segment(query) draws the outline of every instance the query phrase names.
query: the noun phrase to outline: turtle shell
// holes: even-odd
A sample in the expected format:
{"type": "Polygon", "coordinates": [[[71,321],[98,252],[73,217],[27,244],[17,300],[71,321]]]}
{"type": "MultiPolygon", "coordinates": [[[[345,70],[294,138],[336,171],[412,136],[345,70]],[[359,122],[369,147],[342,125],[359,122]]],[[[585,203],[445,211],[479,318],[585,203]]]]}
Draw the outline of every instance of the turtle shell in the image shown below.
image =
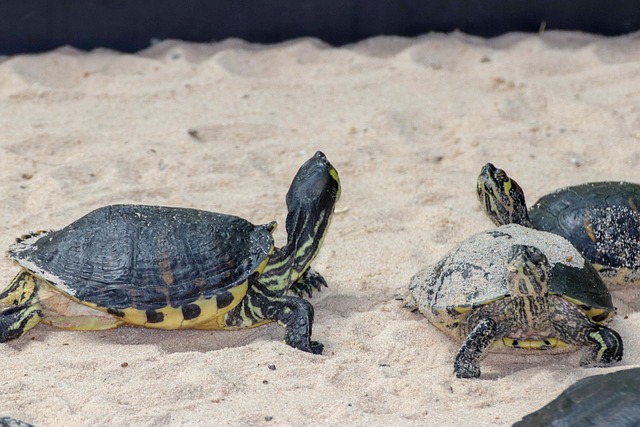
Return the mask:
{"type": "Polygon", "coordinates": [[[564,391],[555,399],[539,410],[526,416],[520,421],[515,423],[513,427],[542,426],[632,426],[640,425],[640,368],[634,368],[601,375],[596,375],[579,380],[564,391]]]}
{"type": "Polygon", "coordinates": [[[507,296],[509,292],[505,276],[505,270],[509,249],[514,245],[524,245],[537,247],[545,254],[552,269],[552,273],[549,285],[549,292],[560,296],[582,307],[592,320],[599,323],[607,321],[615,313],[610,295],[602,280],[591,264],[565,239],[557,235],[535,230],[515,224],[510,224],[477,234],[468,239],[452,250],[434,266],[420,271],[411,279],[409,287],[410,295],[418,309],[433,323],[456,338],[459,331],[453,323],[458,321],[460,314],[507,296]]]}
{"type": "Polygon", "coordinates": [[[171,311],[158,312],[161,308],[170,307],[181,312],[186,320],[200,315],[203,310],[201,301],[214,301],[217,311],[238,302],[246,292],[239,294],[233,290],[246,283],[249,277],[265,265],[274,245],[271,233],[276,224],[257,226],[239,217],[192,209],[138,205],[113,205],[97,209],[60,230],[37,235],[17,243],[10,248],[9,256],[19,264],[47,282],[62,293],[83,304],[103,309],[132,323],[162,323],[165,314],[171,315],[171,311]],[[124,312],[130,310],[147,312],[143,321],[127,320],[124,312]]]}
{"type": "Polygon", "coordinates": [[[600,270],[611,268],[626,268],[634,270],[640,270],[640,185],[626,182],[596,182],[560,189],[543,197],[528,211],[533,227],[539,230],[551,232],[566,237],[588,259],[600,270]]]}

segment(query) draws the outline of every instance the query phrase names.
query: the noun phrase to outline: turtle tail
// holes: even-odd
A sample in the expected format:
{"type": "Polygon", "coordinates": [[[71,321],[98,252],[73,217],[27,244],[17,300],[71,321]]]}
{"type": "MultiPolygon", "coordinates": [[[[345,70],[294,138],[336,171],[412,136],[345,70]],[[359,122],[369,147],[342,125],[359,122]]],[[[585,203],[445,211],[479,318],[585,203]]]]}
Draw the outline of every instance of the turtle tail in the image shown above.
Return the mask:
{"type": "Polygon", "coordinates": [[[5,342],[20,337],[40,322],[42,316],[42,312],[38,294],[39,289],[37,278],[27,271],[23,269],[13,280],[9,286],[0,294],[0,328],[0,342],[5,342]]]}

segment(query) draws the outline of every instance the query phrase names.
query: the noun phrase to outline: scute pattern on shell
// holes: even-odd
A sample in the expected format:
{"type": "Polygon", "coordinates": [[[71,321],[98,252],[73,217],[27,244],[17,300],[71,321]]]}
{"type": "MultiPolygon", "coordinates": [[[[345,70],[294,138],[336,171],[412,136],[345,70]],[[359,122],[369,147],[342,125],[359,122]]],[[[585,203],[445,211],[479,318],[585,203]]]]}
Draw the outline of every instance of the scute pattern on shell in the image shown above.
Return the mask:
{"type": "Polygon", "coordinates": [[[267,257],[273,246],[273,239],[267,227],[254,225],[239,217],[192,209],[137,205],[114,205],[97,209],[60,230],[36,236],[16,244],[10,249],[9,256],[66,293],[81,301],[87,301],[104,308],[119,309],[133,307],[141,310],[156,309],[169,305],[179,307],[203,297],[208,298],[223,294],[246,280],[267,257]]]}

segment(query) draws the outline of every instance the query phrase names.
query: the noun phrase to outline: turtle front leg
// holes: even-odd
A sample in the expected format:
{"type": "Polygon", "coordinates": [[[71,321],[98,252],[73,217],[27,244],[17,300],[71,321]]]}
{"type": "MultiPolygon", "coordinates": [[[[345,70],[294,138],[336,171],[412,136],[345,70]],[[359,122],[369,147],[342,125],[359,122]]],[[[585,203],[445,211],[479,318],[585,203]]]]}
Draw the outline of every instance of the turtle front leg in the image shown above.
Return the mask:
{"type": "Polygon", "coordinates": [[[38,290],[37,279],[30,273],[26,270],[22,270],[13,280],[10,284],[0,295],[0,338],[0,342],[5,342],[20,337],[40,322],[42,315],[41,307],[38,295],[38,290]]]}
{"type": "Polygon", "coordinates": [[[308,298],[312,297],[314,289],[319,292],[321,291],[323,287],[328,287],[328,284],[321,274],[315,270],[311,269],[307,269],[289,288],[290,292],[300,297],[305,297],[305,293],[308,298]]]}
{"type": "Polygon", "coordinates": [[[290,296],[275,300],[267,301],[268,307],[266,311],[268,317],[272,319],[285,328],[285,343],[295,348],[315,354],[322,354],[324,348],[323,344],[310,339],[312,332],[312,326],[314,318],[314,309],[311,303],[302,298],[290,296]]]}
{"type": "Polygon", "coordinates": [[[478,378],[481,372],[479,367],[479,363],[484,357],[489,347],[496,338],[497,332],[497,326],[495,321],[489,318],[485,318],[480,320],[468,336],[457,354],[454,364],[454,371],[457,378],[478,378]]]}
{"type": "Polygon", "coordinates": [[[302,298],[294,296],[279,297],[271,295],[263,288],[259,289],[252,287],[240,304],[226,314],[224,321],[228,328],[250,327],[257,326],[272,321],[276,322],[285,328],[285,343],[297,349],[315,354],[321,354],[324,347],[320,342],[311,341],[312,327],[314,316],[314,310],[312,304],[302,298]]]}

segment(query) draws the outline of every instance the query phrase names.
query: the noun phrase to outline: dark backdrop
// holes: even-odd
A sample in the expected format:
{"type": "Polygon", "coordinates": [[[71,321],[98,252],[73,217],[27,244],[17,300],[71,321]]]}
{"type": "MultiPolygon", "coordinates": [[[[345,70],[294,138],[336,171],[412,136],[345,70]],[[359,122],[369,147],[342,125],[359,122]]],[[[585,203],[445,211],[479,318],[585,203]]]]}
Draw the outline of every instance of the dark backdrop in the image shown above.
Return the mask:
{"type": "Polygon", "coordinates": [[[304,36],[316,37],[335,45],[350,43],[375,35],[391,35],[412,36],[432,31],[449,32],[457,29],[470,34],[489,37],[512,31],[535,32],[541,28],[571,30],[611,35],[640,30],[640,2],[632,0],[623,1],[589,0],[0,0],[0,54],[44,51],[67,44],[83,49],[102,47],[132,52],[148,47],[152,39],[172,38],[205,43],[235,36],[252,42],[271,43],[304,36]]]}

